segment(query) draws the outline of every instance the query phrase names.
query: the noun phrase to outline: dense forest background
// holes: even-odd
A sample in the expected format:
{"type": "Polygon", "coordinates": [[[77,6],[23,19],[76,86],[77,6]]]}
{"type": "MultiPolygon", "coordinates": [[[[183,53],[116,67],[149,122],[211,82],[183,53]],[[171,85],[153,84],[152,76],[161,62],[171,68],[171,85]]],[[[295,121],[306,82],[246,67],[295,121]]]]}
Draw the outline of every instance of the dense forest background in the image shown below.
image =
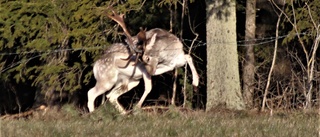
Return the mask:
{"type": "MultiPolygon", "coordinates": [[[[126,14],[125,21],[133,36],[139,31],[139,27],[152,28],[162,28],[168,30],[177,35],[184,42],[186,52],[191,47],[192,41],[195,40],[192,50],[192,56],[200,76],[200,85],[197,93],[192,92],[191,85],[183,85],[184,69],[179,69],[176,105],[182,105],[186,100],[189,108],[204,108],[206,101],[206,57],[211,55],[206,55],[206,4],[204,0],[119,0],[111,1],[95,0],[69,1],[59,0],[1,0],[0,5],[0,98],[0,114],[23,112],[44,104],[51,107],[58,107],[67,103],[72,103],[82,111],[86,111],[86,94],[89,89],[94,86],[95,82],[91,72],[94,61],[102,55],[104,50],[114,42],[123,42],[125,37],[121,33],[121,29],[105,15],[108,11],[107,7],[113,3],[114,8],[118,11],[126,14]],[[187,99],[185,100],[182,87],[185,87],[187,99]]],[[[319,106],[320,92],[320,53],[317,49],[319,45],[320,2],[316,0],[287,1],[283,3],[277,1],[257,0],[256,19],[256,38],[252,39],[254,47],[255,62],[253,104],[249,109],[260,109],[264,98],[269,109],[302,109],[308,107],[313,108],[319,106]],[[275,60],[271,77],[269,75],[273,60],[275,60]],[[280,26],[276,26],[278,19],[280,19],[280,26]],[[274,51],[278,56],[273,59],[274,51]],[[275,41],[280,45],[275,47],[275,41]],[[275,34],[278,29],[278,36],[275,34]]],[[[153,89],[144,105],[169,105],[172,94],[173,73],[169,73],[159,76],[153,77],[153,89]]],[[[239,65],[241,69],[246,55],[244,47],[248,46],[244,40],[246,15],[245,10],[246,0],[237,0],[237,35],[239,59],[239,65]]],[[[132,91],[121,98],[122,103],[132,108],[132,103],[136,102],[142,94],[143,87],[141,84],[132,91]]],[[[191,83],[189,79],[187,83],[191,83]]]]}

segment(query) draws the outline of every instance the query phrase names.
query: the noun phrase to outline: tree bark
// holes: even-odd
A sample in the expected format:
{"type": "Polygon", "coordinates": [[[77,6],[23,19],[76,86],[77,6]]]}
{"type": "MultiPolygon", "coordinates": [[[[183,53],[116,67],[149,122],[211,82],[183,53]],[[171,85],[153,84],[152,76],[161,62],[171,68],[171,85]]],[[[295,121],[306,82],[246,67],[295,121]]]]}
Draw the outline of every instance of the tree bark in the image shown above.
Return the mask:
{"type": "Polygon", "coordinates": [[[246,54],[243,66],[243,76],[242,74],[243,82],[243,94],[246,105],[249,109],[253,107],[253,97],[255,85],[255,79],[254,77],[255,73],[255,69],[254,62],[255,64],[254,49],[253,44],[255,43],[254,41],[255,37],[255,33],[256,25],[255,27],[256,17],[256,0],[247,0],[246,7],[246,14],[245,33],[246,49],[246,54]]]}
{"type": "Polygon", "coordinates": [[[207,66],[207,100],[206,109],[207,111],[220,105],[229,109],[241,110],[245,108],[241,93],[240,82],[239,78],[238,57],[237,51],[236,30],[236,25],[235,0],[207,0],[207,66]]]}

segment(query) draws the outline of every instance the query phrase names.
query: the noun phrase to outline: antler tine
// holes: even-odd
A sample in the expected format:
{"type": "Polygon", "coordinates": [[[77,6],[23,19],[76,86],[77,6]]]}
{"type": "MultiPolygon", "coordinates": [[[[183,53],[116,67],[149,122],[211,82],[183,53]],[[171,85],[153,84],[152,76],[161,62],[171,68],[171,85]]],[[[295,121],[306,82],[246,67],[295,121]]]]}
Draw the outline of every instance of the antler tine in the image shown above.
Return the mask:
{"type": "Polygon", "coordinates": [[[114,15],[107,14],[107,16],[119,24],[123,30],[126,37],[127,37],[129,46],[131,51],[135,51],[137,53],[142,53],[142,51],[138,49],[135,48],[133,42],[132,37],[129,32],[125,24],[124,20],[123,16],[124,18],[124,14],[120,14],[120,15],[116,13],[114,9],[111,7],[108,8],[111,9],[111,10],[113,14],[114,15]]]}

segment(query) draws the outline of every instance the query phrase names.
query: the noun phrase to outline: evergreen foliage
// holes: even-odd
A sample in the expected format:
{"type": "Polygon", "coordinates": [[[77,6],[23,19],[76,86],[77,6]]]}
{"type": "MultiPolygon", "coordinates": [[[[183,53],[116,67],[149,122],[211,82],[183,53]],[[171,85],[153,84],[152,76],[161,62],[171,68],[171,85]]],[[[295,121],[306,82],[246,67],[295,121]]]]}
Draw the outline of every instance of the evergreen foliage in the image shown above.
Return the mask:
{"type": "MultiPolygon", "coordinates": [[[[94,60],[101,55],[103,49],[112,43],[121,41],[117,31],[122,31],[119,27],[115,30],[115,23],[108,19],[106,15],[109,11],[108,6],[113,4],[114,8],[120,12],[127,14],[139,11],[142,6],[143,0],[115,1],[91,0],[83,0],[79,1],[73,0],[57,0],[53,1],[49,0],[19,0],[15,1],[1,0],[0,5],[0,67],[1,73],[0,80],[3,87],[7,88],[6,83],[16,83],[16,85],[23,83],[29,83],[29,85],[46,94],[54,92],[60,93],[65,92],[71,93],[79,90],[92,81],[92,76],[91,67],[94,60]]],[[[151,17],[144,20],[146,25],[155,17],[151,17]]],[[[138,21],[133,21],[128,24],[138,23],[138,21]]],[[[131,18],[126,17],[127,22],[131,18]]]]}
{"type": "Polygon", "coordinates": [[[32,81],[32,86],[48,88],[57,91],[74,91],[80,88],[78,79],[82,77],[80,72],[86,67],[92,64],[87,62],[87,58],[93,58],[98,52],[98,50],[78,50],[84,48],[100,46],[108,44],[103,31],[108,25],[103,17],[102,12],[97,12],[95,8],[100,2],[87,0],[79,2],[73,1],[60,1],[34,1],[30,2],[24,1],[16,1],[2,2],[1,7],[1,25],[3,26],[1,32],[1,53],[13,53],[17,55],[0,56],[2,62],[5,62],[2,71],[1,79],[6,81],[12,78],[18,83],[28,80],[32,81]],[[77,57],[80,59],[73,59],[77,57]],[[70,60],[74,60],[72,63],[70,60]]]}
{"type": "Polygon", "coordinates": [[[291,21],[292,23],[296,22],[293,20],[296,20],[297,30],[303,41],[306,45],[306,46],[311,47],[315,38],[316,38],[317,33],[314,27],[314,25],[310,16],[311,13],[311,15],[316,24],[320,24],[320,1],[316,0],[300,0],[302,1],[298,1],[288,2],[286,8],[285,6],[285,11],[291,20],[285,20],[283,24],[282,23],[283,30],[289,30],[288,34],[290,34],[285,40],[284,38],[283,44],[288,44],[288,42],[292,42],[296,40],[295,42],[299,42],[294,38],[298,38],[296,37],[297,35],[295,30],[290,23],[290,25],[287,24],[291,21]],[[310,9],[310,11],[306,6],[309,5],[310,9]],[[308,35],[303,35],[306,34],[308,35]]]}

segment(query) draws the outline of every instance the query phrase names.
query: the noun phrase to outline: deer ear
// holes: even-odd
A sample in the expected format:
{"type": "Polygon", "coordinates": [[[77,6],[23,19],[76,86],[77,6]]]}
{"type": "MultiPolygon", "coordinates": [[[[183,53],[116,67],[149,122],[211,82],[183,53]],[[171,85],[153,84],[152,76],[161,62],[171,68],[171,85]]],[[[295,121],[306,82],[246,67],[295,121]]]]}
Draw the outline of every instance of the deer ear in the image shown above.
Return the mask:
{"type": "Polygon", "coordinates": [[[157,36],[156,32],[152,37],[149,42],[146,46],[146,49],[152,49],[155,44],[156,38],[156,34],[157,36]]]}

